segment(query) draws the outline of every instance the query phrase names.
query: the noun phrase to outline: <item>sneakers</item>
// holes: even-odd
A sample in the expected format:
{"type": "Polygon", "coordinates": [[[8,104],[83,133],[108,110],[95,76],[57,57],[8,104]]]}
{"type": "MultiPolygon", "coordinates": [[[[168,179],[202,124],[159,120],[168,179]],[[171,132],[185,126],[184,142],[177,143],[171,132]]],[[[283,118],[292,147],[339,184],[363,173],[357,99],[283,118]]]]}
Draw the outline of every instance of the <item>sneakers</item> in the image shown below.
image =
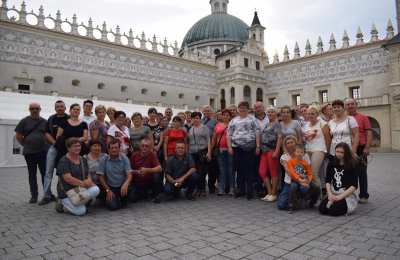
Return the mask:
{"type": "Polygon", "coordinates": [[[56,203],[55,210],[59,213],[64,213],[64,208],[61,202],[62,201],[57,201],[56,203]]]}
{"type": "Polygon", "coordinates": [[[153,203],[158,204],[161,202],[160,198],[157,194],[157,196],[155,196],[152,200],[153,203]]]}
{"type": "Polygon", "coordinates": [[[38,200],[37,197],[31,197],[29,201],[30,204],[34,204],[37,203],[38,200]]]}
{"type": "Polygon", "coordinates": [[[269,194],[268,194],[262,198],[260,199],[263,201],[268,201],[268,200],[271,195],[269,194]]]}
{"type": "Polygon", "coordinates": [[[275,195],[267,194],[266,196],[261,199],[262,200],[268,202],[273,202],[277,200],[277,196],[275,195]]]}
{"type": "Polygon", "coordinates": [[[51,198],[47,197],[43,197],[42,200],[37,204],[40,206],[42,206],[50,203],[51,202],[51,198]]]}
{"type": "Polygon", "coordinates": [[[359,201],[360,204],[364,204],[368,202],[368,198],[360,198],[359,201]]]}

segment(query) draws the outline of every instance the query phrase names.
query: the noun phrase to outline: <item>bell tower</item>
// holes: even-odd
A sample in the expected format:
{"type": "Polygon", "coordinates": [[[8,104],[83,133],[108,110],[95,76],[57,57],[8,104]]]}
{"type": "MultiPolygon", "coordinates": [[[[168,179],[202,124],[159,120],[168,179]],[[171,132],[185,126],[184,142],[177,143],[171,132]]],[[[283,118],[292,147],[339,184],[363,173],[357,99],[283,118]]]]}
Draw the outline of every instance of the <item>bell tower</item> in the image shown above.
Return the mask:
{"type": "Polygon", "coordinates": [[[248,28],[249,34],[249,39],[257,42],[260,48],[264,49],[264,32],[266,28],[261,25],[258,15],[257,11],[255,11],[253,20],[251,25],[249,29],[248,28]]]}
{"type": "Polygon", "coordinates": [[[216,13],[222,13],[227,14],[228,8],[229,0],[210,0],[211,10],[213,14],[216,13]]]}

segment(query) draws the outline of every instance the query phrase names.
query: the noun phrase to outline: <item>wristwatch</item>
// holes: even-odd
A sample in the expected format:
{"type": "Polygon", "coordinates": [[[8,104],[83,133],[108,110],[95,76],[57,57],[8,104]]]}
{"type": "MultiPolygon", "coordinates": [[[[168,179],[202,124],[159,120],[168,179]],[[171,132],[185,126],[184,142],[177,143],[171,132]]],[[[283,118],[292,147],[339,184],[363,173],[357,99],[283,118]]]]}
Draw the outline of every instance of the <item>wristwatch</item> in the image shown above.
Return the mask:
{"type": "Polygon", "coordinates": [[[110,188],[106,189],[106,193],[107,193],[112,190],[108,189],[110,188]]]}

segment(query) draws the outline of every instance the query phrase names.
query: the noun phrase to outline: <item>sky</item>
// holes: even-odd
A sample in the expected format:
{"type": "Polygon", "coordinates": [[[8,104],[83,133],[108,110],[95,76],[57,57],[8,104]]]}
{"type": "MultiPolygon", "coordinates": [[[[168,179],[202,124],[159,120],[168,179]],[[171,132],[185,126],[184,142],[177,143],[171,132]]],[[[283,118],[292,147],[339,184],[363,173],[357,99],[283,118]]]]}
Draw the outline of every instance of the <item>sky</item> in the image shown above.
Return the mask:
{"type": "MultiPolygon", "coordinates": [[[[286,44],[292,57],[296,40],[303,56],[306,40],[310,40],[313,52],[315,52],[318,35],[322,38],[325,50],[329,49],[329,40],[331,33],[334,33],[338,47],[340,47],[344,29],[347,30],[352,45],[355,41],[357,29],[360,25],[365,41],[369,41],[372,23],[376,24],[381,39],[386,35],[387,20],[391,18],[396,31],[396,23],[395,0],[230,0],[228,7],[228,13],[241,19],[250,26],[255,11],[257,9],[262,26],[266,27],[265,36],[265,48],[270,58],[277,52],[281,58],[286,44]]],[[[171,43],[177,40],[180,45],[186,33],[194,23],[211,13],[211,8],[208,0],[26,0],[27,11],[33,10],[37,11],[42,4],[46,16],[51,13],[54,18],[57,10],[61,11],[62,19],[71,18],[74,13],[78,16],[78,23],[87,23],[90,16],[96,26],[106,21],[109,28],[115,29],[116,25],[121,26],[121,32],[128,32],[131,27],[135,34],[140,35],[143,30],[146,34],[146,38],[151,38],[155,34],[159,40],[166,37],[171,43]]],[[[7,0],[9,8],[14,4],[19,8],[22,1],[7,0]]]]}

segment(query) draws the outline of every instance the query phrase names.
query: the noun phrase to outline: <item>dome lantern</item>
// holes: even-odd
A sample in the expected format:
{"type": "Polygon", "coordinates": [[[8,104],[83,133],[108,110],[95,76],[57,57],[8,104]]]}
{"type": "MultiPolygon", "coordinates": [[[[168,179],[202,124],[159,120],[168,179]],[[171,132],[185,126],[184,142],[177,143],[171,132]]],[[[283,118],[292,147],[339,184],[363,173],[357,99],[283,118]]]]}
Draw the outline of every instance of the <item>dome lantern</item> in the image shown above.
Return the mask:
{"type": "Polygon", "coordinates": [[[229,1],[230,0],[210,0],[210,2],[212,14],[217,13],[224,13],[226,14],[227,12],[229,1]]]}

